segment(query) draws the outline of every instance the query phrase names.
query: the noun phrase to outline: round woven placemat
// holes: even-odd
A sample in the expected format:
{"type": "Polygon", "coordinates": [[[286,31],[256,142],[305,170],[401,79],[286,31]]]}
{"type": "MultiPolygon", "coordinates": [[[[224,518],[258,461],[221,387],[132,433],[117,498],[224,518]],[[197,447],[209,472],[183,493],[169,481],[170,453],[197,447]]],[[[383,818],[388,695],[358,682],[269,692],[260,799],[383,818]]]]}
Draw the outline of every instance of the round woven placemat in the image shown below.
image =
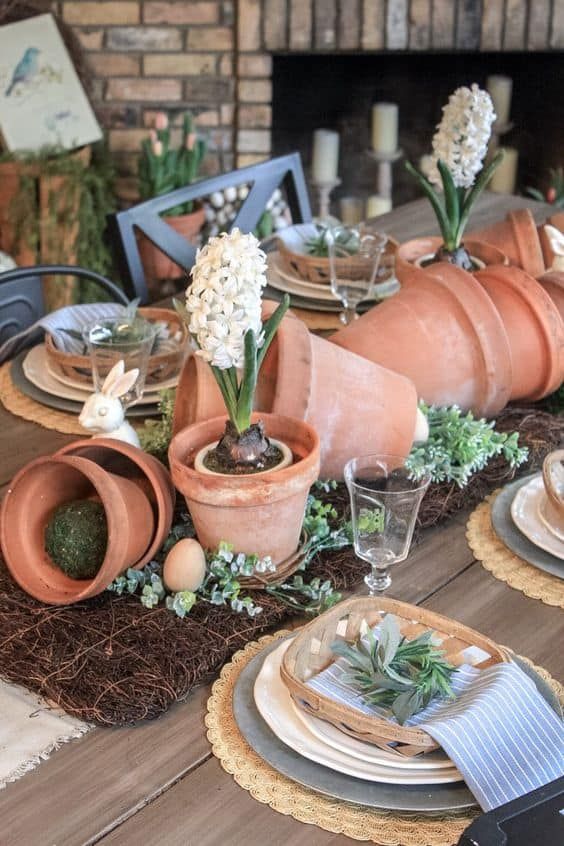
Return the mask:
{"type": "Polygon", "coordinates": [[[13,414],[24,419],[38,424],[45,428],[66,434],[79,435],[85,436],[85,431],[79,424],[77,419],[74,415],[47,407],[25,395],[13,384],[10,373],[10,362],[0,366],[0,400],[7,410],[13,414]]]}
{"type": "Polygon", "coordinates": [[[235,781],[258,801],[285,815],[290,815],[300,822],[314,824],[327,831],[345,835],[358,841],[369,841],[385,846],[452,846],[478,813],[466,812],[456,814],[427,816],[419,814],[378,811],[328,797],[300,785],[276,771],[253,751],[243,738],[234,719],[232,707],[233,690],[239,674],[250,660],[271,642],[290,633],[283,630],[250,643],[225,665],[214,685],[207,706],[208,712],[205,720],[214,755],[219,759],[223,769],[234,777],[235,781]]]}
{"type": "Polygon", "coordinates": [[[496,490],[472,512],[468,521],[466,534],[469,545],[475,556],[494,577],[531,598],[538,599],[548,605],[564,608],[564,581],[535,567],[509,550],[496,535],[491,523],[491,507],[500,490],[496,490]]]}

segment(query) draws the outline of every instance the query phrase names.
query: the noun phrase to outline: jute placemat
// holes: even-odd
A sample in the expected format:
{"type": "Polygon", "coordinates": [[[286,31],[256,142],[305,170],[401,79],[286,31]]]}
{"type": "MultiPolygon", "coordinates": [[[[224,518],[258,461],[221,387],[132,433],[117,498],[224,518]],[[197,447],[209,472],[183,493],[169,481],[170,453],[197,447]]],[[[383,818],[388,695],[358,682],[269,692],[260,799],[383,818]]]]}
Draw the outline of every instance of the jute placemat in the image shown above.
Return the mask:
{"type": "Polygon", "coordinates": [[[290,815],[300,822],[314,824],[327,831],[345,835],[358,841],[369,841],[385,846],[452,846],[479,811],[454,814],[426,816],[420,814],[377,811],[321,795],[280,774],[255,753],[243,738],[234,719],[232,707],[233,690],[239,675],[250,660],[271,642],[290,633],[281,631],[252,642],[233,656],[230,662],[223,667],[219,679],[214,683],[205,720],[214,755],[219,759],[223,769],[234,777],[235,781],[258,801],[285,815],[290,815]]]}
{"type": "Polygon", "coordinates": [[[16,416],[38,424],[45,428],[67,434],[80,435],[85,436],[85,431],[79,424],[76,416],[47,407],[25,395],[13,384],[10,373],[10,361],[0,367],[0,400],[7,410],[16,416]]]}
{"type": "Polygon", "coordinates": [[[492,526],[491,517],[491,510],[494,500],[501,491],[497,490],[485,499],[473,512],[468,521],[466,534],[469,545],[475,556],[494,577],[531,598],[538,599],[548,605],[564,608],[564,581],[531,565],[508,549],[497,536],[492,526]]]}

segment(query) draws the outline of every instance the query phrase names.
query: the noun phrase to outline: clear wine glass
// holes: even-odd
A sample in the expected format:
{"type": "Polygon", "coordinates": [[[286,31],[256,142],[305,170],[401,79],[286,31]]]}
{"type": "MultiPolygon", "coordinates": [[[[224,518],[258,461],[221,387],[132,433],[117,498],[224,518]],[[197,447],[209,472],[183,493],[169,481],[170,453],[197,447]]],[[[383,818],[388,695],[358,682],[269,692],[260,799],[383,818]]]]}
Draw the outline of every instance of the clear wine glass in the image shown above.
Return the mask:
{"type": "Polygon", "coordinates": [[[125,372],[138,368],[139,375],[128,393],[119,398],[125,410],[141,399],[144,389],[149,359],[156,340],[157,330],[155,325],[138,316],[131,320],[120,318],[108,318],[101,319],[85,327],[82,334],[88,349],[92,366],[92,373],[95,390],[99,392],[109,371],[118,361],[123,360],[125,372]]]}
{"type": "Polygon", "coordinates": [[[341,321],[346,325],[358,317],[357,308],[361,302],[374,296],[379,264],[387,242],[387,236],[381,233],[363,231],[358,228],[339,225],[329,229],[326,236],[329,257],[331,290],[334,296],[342,302],[344,308],[340,315],[341,321]]]}
{"type": "Polygon", "coordinates": [[[419,507],[430,481],[429,475],[417,480],[412,479],[403,457],[391,455],[369,455],[351,459],[345,466],[344,475],[351,503],[354,548],[357,556],[371,565],[371,572],[364,578],[371,596],[376,596],[389,588],[391,584],[389,569],[392,564],[404,560],[408,555],[419,507]]]}

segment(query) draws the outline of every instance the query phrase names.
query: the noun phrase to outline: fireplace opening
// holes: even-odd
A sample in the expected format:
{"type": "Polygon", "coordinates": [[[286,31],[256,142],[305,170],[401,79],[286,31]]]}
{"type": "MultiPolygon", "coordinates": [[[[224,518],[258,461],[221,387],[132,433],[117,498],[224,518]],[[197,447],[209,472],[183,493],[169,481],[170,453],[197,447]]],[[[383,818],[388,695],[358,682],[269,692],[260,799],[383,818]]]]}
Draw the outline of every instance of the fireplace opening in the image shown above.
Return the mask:
{"type": "MultiPolygon", "coordinates": [[[[518,149],[519,156],[515,194],[530,186],[547,188],[548,170],[564,164],[564,65],[560,53],[408,53],[341,54],[273,54],[272,150],[276,155],[297,149],[301,154],[308,179],[311,171],[312,136],[315,129],[322,126],[340,133],[339,175],[342,184],[333,192],[333,212],[338,213],[338,198],[348,195],[365,197],[376,192],[377,164],[366,154],[371,145],[371,108],[373,103],[383,101],[398,103],[399,109],[399,145],[408,159],[414,163],[431,150],[431,140],[443,106],[455,88],[476,82],[483,88],[489,74],[501,74],[513,78],[513,90],[510,118],[515,127],[502,137],[500,144],[518,149]]],[[[393,203],[398,205],[418,197],[418,189],[400,161],[393,165],[393,203]]]]}

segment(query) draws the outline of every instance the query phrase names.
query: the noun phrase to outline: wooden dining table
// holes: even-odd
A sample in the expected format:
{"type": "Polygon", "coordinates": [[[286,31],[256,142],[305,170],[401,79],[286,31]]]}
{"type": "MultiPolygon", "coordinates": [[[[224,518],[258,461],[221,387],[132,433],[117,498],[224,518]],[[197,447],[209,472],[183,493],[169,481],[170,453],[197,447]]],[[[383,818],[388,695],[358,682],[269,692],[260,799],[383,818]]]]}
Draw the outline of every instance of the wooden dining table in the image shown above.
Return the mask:
{"type": "MultiPolygon", "coordinates": [[[[158,719],[124,728],[95,728],[82,737],[64,745],[33,771],[0,792],[0,846],[154,846],[282,846],[342,846],[356,841],[299,822],[257,802],[222,769],[207,740],[204,719],[210,686],[200,686],[158,719]]],[[[556,678],[564,680],[564,613],[499,582],[476,561],[464,537],[468,513],[464,512],[423,534],[406,561],[394,566],[391,596],[458,619],[547,669],[556,678]]],[[[0,407],[0,495],[16,471],[31,459],[56,450],[73,439],[18,418],[0,407]]],[[[428,202],[417,200],[381,218],[383,228],[400,241],[437,230],[428,202]]],[[[530,206],[539,222],[547,217],[552,208],[516,197],[490,194],[483,197],[473,215],[470,227],[479,228],[503,217],[509,208],[530,206]]],[[[363,593],[364,564],[359,561],[359,593],[363,593]]]]}

